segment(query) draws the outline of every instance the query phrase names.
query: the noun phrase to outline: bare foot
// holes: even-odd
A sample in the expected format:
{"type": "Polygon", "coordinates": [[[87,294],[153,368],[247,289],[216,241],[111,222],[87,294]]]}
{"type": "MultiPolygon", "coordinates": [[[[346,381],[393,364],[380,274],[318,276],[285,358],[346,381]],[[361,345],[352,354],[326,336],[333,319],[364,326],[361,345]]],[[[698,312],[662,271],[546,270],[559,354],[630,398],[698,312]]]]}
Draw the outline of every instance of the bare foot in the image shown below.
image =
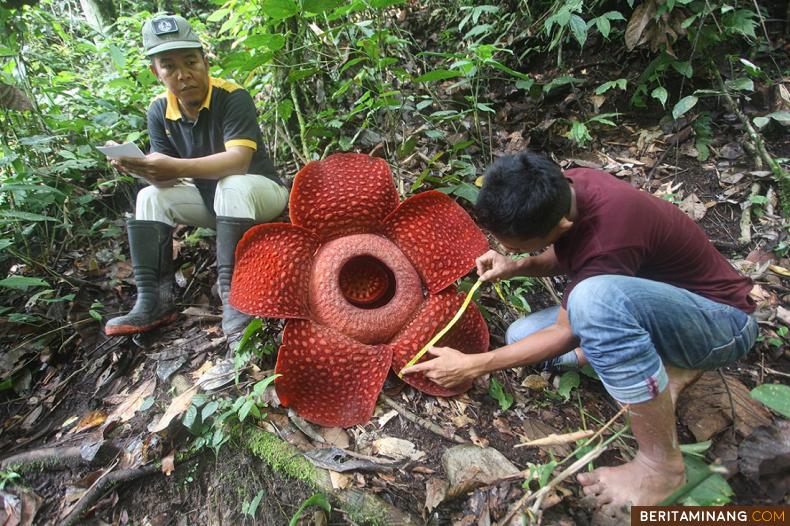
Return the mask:
{"type": "Polygon", "coordinates": [[[678,398],[683,390],[687,387],[691,385],[699,379],[703,373],[703,370],[684,369],[669,365],[665,365],[666,370],[669,380],[669,389],[673,407],[676,407],[678,398]]]}
{"type": "Polygon", "coordinates": [[[576,478],[583,487],[583,491],[586,495],[594,497],[600,506],[614,507],[636,505],[657,505],[685,483],[685,471],[681,455],[676,458],[659,463],[650,460],[639,452],[632,461],[617,467],[600,467],[589,473],[579,473],[576,478]]]}

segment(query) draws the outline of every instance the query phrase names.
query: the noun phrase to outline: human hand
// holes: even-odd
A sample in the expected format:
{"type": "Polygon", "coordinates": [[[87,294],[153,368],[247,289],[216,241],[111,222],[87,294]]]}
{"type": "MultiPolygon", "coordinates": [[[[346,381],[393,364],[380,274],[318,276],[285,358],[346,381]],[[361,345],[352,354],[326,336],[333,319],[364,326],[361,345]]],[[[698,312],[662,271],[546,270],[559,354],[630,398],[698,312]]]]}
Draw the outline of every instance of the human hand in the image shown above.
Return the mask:
{"type": "Polygon", "coordinates": [[[516,275],[518,271],[518,265],[516,261],[509,257],[501,254],[493,250],[489,250],[481,256],[476,259],[477,272],[480,280],[485,281],[494,282],[503,279],[508,279],[516,275]]]}
{"type": "Polygon", "coordinates": [[[128,157],[121,157],[113,161],[113,166],[115,166],[121,171],[125,173],[130,173],[144,178],[156,186],[161,187],[172,186],[176,181],[180,177],[178,173],[178,159],[156,152],[154,152],[142,158],[128,157]]]}
{"type": "Polygon", "coordinates": [[[472,380],[478,376],[476,361],[478,355],[466,354],[449,347],[430,347],[427,352],[436,357],[405,368],[401,371],[402,375],[422,372],[429,379],[443,387],[450,388],[472,380]]]}

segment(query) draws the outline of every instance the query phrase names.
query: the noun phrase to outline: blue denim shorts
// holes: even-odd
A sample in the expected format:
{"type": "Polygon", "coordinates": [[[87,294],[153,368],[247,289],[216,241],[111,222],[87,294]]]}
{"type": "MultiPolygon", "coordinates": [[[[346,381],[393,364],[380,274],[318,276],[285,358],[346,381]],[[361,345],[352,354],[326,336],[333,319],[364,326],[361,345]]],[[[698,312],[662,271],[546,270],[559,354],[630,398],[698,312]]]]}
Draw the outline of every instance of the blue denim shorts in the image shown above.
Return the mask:
{"type": "MultiPolygon", "coordinates": [[[[754,319],[739,309],[713,301],[683,289],[665,283],[627,276],[603,275],[589,278],[575,286],[568,299],[568,313],[573,334],[579,338],[582,351],[610,394],[621,403],[639,403],[652,399],[666,388],[668,381],[665,364],[686,369],[712,370],[742,358],[755,343],[759,327],[754,319]]],[[[554,323],[560,309],[556,306],[533,314],[517,321],[509,327],[506,336],[507,343],[512,343],[554,323]]]]}

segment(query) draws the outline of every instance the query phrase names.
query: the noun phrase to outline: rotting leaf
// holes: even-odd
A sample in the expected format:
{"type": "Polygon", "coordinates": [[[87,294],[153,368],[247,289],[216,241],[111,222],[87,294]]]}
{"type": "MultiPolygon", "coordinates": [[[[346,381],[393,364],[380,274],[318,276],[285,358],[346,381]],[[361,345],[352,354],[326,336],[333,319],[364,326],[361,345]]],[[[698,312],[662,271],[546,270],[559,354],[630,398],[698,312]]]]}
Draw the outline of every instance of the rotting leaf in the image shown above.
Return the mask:
{"type": "Polygon", "coordinates": [[[703,202],[698,197],[695,193],[690,193],[679,205],[680,209],[690,217],[693,221],[699,221],[706,215],[707,208],[703,202]]]}
{"type": "Polygon", "coordinates": [[[68,432],[71,434],[78,433],[99,426],[105,422],[107,418],[107,413],[100,410],[94,410],[84,415],[73,429],[68,432]]]}
{"type": "Polygon", "coordinates": [[[426,454],[422,451],[418,450],[414,444],[410,441],[394,437],[383,437],[373,441],[373,448],[376,453],[398,460],[403,459],[409,459],[417,461],[423,458],[426,454]]]}
{"type": "Polygon", "coordinates": [[[703,374],[701,378],[682,393],[678,401],[678,414],[681,422],[687,426],[698,442],[707,440],[731,425],[734,410],[736,430],[742,435],[747,436],[758,426],[771,424],[771,415],[762,405],[751,397],[747,388],[737,379],[725,374],[726,386],[717,372],[710,371],[703,374]]]}
{"type": "Polygon", "coordinates": [[[227,359],[219,362],[204,373],[197,381],[196,385],[206,391],[217,389],[226,385],[234,380],[235,374],[235,367],[232,359],[227,359]]]}
{"type": "Polygon", "coordinates": [[[303,454],[304,456],[315,465],[321,468],[341,473],[355,470],[372,471],[388,471],[392,470],[392,466],[373,461],[366,458],[359,458],[361,455],[352,456],[351,452],[335,447],[311,450],[303,454]]]}

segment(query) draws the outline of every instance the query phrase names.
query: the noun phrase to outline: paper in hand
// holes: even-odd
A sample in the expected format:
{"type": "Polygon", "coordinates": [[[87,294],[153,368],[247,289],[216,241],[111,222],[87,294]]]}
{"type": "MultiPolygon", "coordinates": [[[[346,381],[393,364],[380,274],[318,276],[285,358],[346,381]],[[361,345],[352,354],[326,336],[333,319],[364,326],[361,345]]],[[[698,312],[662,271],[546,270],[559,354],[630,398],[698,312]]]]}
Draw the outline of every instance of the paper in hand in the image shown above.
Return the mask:
{"type": "Polygon", "coordinates": [[[133,143],[125,143],[123,144],[101,147],[97,147],[97,149],[106,155],[110,159],[116,159],[123,157],[144,158],[145,154],[133,143]]]}

